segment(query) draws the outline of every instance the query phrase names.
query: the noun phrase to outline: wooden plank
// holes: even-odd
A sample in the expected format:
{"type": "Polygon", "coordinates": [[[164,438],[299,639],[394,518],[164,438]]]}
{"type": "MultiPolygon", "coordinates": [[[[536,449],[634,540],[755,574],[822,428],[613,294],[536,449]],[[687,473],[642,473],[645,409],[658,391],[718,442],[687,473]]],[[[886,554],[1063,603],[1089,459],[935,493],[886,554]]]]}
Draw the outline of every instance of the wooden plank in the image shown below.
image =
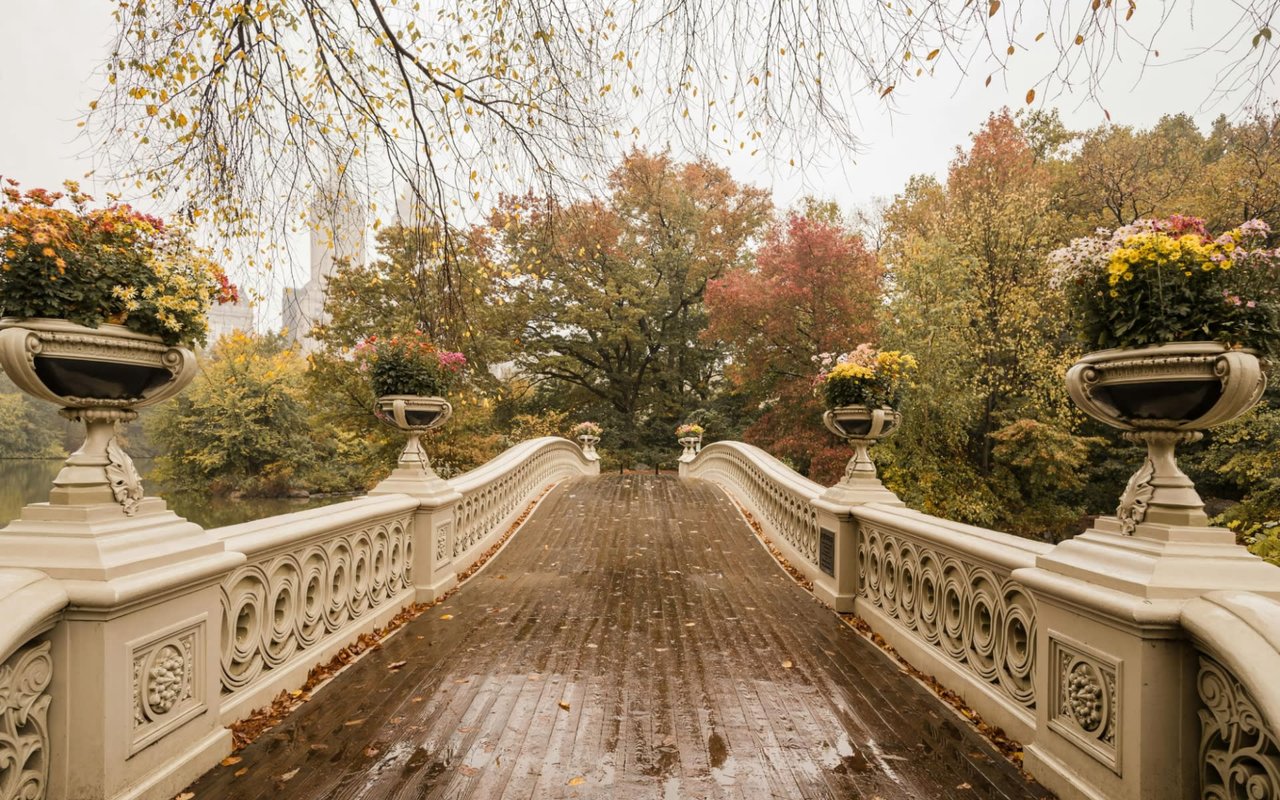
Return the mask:
{"type": "Polygon", "coordinates": [[[556,488],[499,557],[444,605],[427,612],[320,691],[280,726],[243,751],[238,765],[216,768],[191,787],[197,799],[256,800],[592,797],[769,798],[995,798],[1009,800],[1048,797],[893,662],[819,605],[778,568],[719,489],[704,482],[650,474],[577,479],[556,488]]]}

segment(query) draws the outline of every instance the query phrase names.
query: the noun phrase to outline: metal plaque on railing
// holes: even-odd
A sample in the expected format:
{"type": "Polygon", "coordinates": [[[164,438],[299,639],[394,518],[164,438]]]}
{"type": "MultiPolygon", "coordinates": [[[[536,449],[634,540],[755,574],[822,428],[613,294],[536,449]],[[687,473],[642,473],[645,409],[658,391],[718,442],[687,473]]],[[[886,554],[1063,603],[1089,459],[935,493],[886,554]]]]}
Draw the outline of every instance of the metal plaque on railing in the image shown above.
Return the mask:
{"type": "Polygon", "coordinates": [[[821,527],[819,538],[819,567],[821,571],[829,576],[834,577],[835,555],[835,535],[833,531],[821,527]]]}

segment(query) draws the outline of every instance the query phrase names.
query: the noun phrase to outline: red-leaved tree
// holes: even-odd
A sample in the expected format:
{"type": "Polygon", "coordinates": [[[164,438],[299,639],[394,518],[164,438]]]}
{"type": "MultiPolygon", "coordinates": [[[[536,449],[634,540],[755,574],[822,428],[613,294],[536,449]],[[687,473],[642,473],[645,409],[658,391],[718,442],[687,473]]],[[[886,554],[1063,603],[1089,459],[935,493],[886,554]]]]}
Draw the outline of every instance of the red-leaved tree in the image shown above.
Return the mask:
{"type": "Polygon", "coordinates": [[[881,291],[881,271],[876,255],[868,251],[860,237],[841,224],[833,213],[791,214],[769,231],[752,267],[733,271],[708,285],[706,300],[710,316],[706,337],[722,342],[732,358],[727,372],[748,397],[760,403],[764,412],[744,434],[745,439],[788,461],[816,480],[829,480],[838,475],[850,453],[821,426],[822,402],[813,394],[814,355],[824,352],[843,352],[873,337],[881,291]]]}

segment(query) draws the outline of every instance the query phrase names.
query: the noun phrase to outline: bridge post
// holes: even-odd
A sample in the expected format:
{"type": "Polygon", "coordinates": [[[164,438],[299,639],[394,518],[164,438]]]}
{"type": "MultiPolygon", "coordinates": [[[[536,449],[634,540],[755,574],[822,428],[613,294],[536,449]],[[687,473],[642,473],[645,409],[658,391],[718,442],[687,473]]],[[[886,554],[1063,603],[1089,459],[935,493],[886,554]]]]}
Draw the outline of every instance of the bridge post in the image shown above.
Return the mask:
{"type": "Polygon", "coordinates": [[[829,489],[811,502],[817,513],[819,529],[818,575],[814,581],[814,592],[817,597],[839,612],[853,612],[859,588],[858,537],[858,522],[852,513],[853,508],[870,503],[893,507],[902,507],[906,505],[878,481],[874,479],[865,485],[851,485],[847,478],[829,489]]]}
{"type": "Polygon", "coordinates": [[[158,800],[171,797],[231,751],[231,735],[219,722],[220,660],[224,631],[219,582],[245,559],[196,525],[176,516],[159,498],[143,497],[138,483],[135,503],[128,506],[98,498],[53,495],[51,502],[27,505],[20,518],[0,531],[0,566],[39,570],[60,583],[69,601],[49,636],[52,670],[48,724],[49,783],[43,797],[100,800],[158,800]]]}
{"type": "Polygon", "coordinates": [[[411,561],[412,576],[416,590],[416,603],[433,602],[458,584],[454,565],[455,515],[462,495],[440,477],[426,464],[406,464],[403,460],[394,472],[370,491],[369,495],[405,494],[418,500],[419,506],[413,519],[414,545],[411,561]]]}
{"type": "Polygon", "coordinates": [[[1090,530],[1037,557],[1036,565],[1012,573],[1033,593],[1037,604],[1036,683],[1041,690],[1036,710],[1036,738],[1025,751],[1025,768],[1061,798],[1114,798],[1118,800],[1156,800],[1197,797],[1200,735],[1197,714],[1197,659],[1180,622],[1183,607],[1194,598],[1217,589],[1239,589],[1280,597],[1280,571],[1235,544],[1231,531],[1199,525],[1144,522],[1130,529],[1115,517],[1104,517],[1090,530]]]}

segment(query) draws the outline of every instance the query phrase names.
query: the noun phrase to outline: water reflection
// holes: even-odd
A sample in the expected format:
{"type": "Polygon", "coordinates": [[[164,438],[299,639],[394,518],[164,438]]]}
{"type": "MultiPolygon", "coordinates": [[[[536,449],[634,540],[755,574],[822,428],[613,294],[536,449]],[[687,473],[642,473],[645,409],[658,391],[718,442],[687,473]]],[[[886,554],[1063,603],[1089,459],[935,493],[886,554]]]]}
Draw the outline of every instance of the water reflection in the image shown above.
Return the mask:
{"type": "MultiPolygon", "coordinates": [[[[206,528],[218,527],[321,506],[350,499],[345,497],[298,499],[242,499],[233,501],[194,492],[175,492],[147,479],[152,466],[151,459],[136,459],[136,464],[143,478],[149,496],[162,496],[176,513],[206,528]]],[[[24,504],[47,501],[52,482],[62,465],[62,460],[0,459],[0,527],[18,517],[24,504]]]]}

